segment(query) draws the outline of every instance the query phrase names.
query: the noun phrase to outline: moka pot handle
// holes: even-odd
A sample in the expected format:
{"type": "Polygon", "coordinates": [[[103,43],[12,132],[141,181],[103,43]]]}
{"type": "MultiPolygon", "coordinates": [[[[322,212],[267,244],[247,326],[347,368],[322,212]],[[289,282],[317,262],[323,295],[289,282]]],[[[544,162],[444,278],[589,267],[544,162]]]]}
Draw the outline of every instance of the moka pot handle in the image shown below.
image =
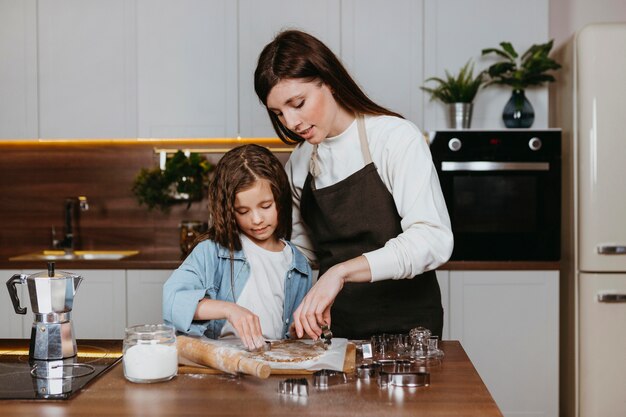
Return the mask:
{"type": "Polygon", "coordinates": [[[23,284],[23,275],[19,274],[16,274],[6,282],[7,288],[14,307],[15,313],[25,315],[28,309],[20,306],[20,302],[17,291],[16,284],[23,284]]]}

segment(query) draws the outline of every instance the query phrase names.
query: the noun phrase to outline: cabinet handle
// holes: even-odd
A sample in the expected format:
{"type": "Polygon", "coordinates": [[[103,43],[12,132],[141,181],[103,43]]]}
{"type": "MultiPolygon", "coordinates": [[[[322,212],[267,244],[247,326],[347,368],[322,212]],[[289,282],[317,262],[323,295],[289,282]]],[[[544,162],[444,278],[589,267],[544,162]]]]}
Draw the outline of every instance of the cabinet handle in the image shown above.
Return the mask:
{"type": "Polygon", "coordinates": [[[622,303],[626,302],[626,294],[606,293],[599,293],[597,294],[598,302],[611,303],[622,303]]]}
{"type": "Polygon", "coordinates": [[[547,162],[502,162],[480,161],[454,162],[452,161],[442,161],[441,170],[444,171],[520,171],[550,171],[550,164],[547,162]]]}
{"type": "Polygon", "coordinates": [[[622,245],[614,245],[612,246],[608,245],[606,246],[602,245],[597,247],[597,250],[598,254],[609,255],[611,255],[626,254],[626,246],[622,245]]]}

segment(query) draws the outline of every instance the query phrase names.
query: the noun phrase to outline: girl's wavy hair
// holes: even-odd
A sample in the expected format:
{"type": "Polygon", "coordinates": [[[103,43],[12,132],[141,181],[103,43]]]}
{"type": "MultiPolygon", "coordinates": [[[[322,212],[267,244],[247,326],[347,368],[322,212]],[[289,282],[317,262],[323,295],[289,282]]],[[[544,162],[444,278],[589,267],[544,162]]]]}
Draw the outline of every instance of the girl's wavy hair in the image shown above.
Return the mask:
{"type": "Polygon", "coordinates": [[[304,32],[296,30],[287,30],[279,33],[272,42],[266,45],[260,54],[254,76],[254,83],[256,94],[267,110],[274,129],[282,141],[288,144],[299,143],[305,141],[301,137],[284,126],[279,120],[275,113],[267,109],[267,98],[272,88],[282,80],[289,79],[303,79],[307,81],[314,81],[319,80],[331,88],[336,100],[341,106],[355,114],[402,116],[375,103],[366,95],[352,78],[340,61],[326,45],[316,38],[304,32]]]}
{"type": "Polygon", "coordinates": [[[273,153],[266,148],[255,144],[249,144],[237,147],[227,152],[218,162],[209,186],[208,198],[209,202],[209,230],[197,240],[199,241],[210,239],[224,247],[229,249],[231,256],[234,252],[243,249],[239,235],[240,231],[236,221],[234,204],[237,193],[249,189],[259,180],[263,179],[269,182],[275,202],[278,215],[278,223],[275,233],[276,238],[290,239],[292,230],[292,198],[287,176],[282,164],[273,153]]]}

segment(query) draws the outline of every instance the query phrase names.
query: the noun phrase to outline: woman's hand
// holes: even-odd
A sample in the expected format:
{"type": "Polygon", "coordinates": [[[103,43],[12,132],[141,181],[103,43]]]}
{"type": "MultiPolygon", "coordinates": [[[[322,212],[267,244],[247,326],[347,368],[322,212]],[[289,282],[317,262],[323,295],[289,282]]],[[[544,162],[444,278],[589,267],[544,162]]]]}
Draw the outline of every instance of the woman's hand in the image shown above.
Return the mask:
{"type": "Polygon", "coordinates": [[[344,285],[344,277],[342,273],[342,263],[331,268],[322,276],[318,280],[305,297],[294,313],[294,322],[297,338],[302,338],[306,332],[312,339],[317,340],[320,336],[322,332],[320,325],[326,324],[330,326],[331,320],[330,313],[330,309],[337,295],[344,285]]]}
{"type": "Polygon", "coordinates": [[[265,345],[265,338],[263,337],[259,318],[249,310],[234,303],[229,303],[227,310],[226,320],[232,325],[246,348],[250,350],[261,348],[265,345]]]}
{"type": "Polygon", "coordinates": [[[367,282],[371,280],[371,273],[367,259],[362,255],[357,257],[333,266],[320,277],[304,298],[300,305],[294,313],[294,323],[297,337],[302,338],[306,332],[314,341],[319,338],[322,332],[321,325],[327,324],[331,329],[331,319],[330,310],[335,299],[343,287],[345,282],[367,282]]]}

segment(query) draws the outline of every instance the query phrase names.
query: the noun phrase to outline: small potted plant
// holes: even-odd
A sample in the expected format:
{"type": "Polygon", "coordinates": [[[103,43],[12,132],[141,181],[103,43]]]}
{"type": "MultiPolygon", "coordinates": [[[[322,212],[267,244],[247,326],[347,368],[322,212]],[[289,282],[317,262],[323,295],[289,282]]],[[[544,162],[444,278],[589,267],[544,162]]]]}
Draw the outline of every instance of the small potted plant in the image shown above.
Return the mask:
{"type": "Polygon", "coordinates": [[[142,168],[133,183],[132,190],[140,205],[146,205],[150,211],[156,207],[165,212],[173,205],[187,202],[189,207],[193,201],[200,201],[206,195],[208,184],[208,176],[213,167],[204,157],[196,153],[191,153],[188,157],[181,151],[177,151],[171,158],[167,159],[164,170],[159,167],[150,169],[142,168]]]}
{"type": "Polygon", "coordinates": [[[474,78],[473,71],[473,64],[470,59],[460,70],[457,75],[452,75],[446,70],[446,78],[432,77],[425,80],[425,82],[436,82],[438,86],[432,87],[421,86],[421,89],[431,94],[431,100],[435,99],[439,100],[448,106],[449,115],[451,127],[456,129],[463,128],[469,128],[471,124],[473,102],[478,91],[483,83],[483,71],[474,78]]]}
{"type": "Polygon", "coordinates": [[[525,96],[525,90],[532,86],[540,86],[545,83],[555,81],[554,76],[546,72],[559,69],[561,65],[548,56],[553,46],[553,40],[543,44],[534,44],[525,52],[520,57],[510,42],[500,42],[501,49],[495,48],[482,49],[482,55],[496,54],[504,59],[493,64],[487,69],[488,79],[485,86],[495,84],[506,85],[512,87],[512,95],[504,108],[502,117],[506,127],[513,128],[526,128],[531,127],[534,121],[534,111],[531,104],[525,96]]]}

